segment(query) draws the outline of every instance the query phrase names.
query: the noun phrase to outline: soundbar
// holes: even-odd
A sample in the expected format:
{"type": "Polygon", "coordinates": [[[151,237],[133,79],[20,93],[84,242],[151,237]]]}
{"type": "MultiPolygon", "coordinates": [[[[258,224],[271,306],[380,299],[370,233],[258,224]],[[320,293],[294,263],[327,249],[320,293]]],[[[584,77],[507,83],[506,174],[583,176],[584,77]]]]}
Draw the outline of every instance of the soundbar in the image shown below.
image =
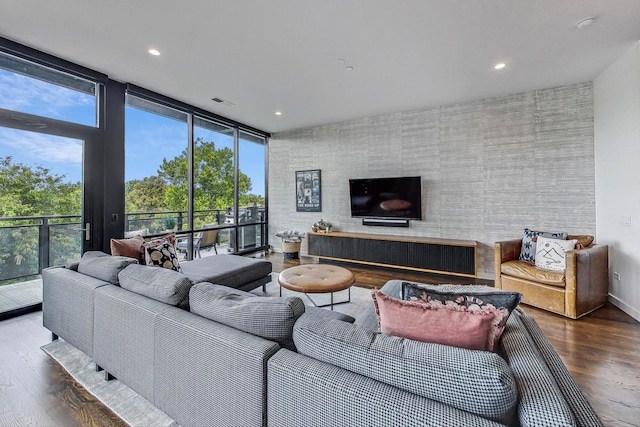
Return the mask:
{"type": "Polygon", "coordinates": [[[384,219],[362,218],[362,226],[377,226],[398,227],[409,227],[409,219],[384,219]]]}

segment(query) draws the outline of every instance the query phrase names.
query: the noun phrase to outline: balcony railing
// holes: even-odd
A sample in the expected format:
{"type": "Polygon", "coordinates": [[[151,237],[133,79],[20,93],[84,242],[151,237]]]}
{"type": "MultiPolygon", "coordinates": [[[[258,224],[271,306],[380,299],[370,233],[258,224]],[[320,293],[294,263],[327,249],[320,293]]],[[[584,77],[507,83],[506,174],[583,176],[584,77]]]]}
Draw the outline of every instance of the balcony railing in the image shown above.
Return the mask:
{"type": "MultiPolygon", "coordinates": [[[[65,264],[81,258],[83,233],[80,215],[50,215],[42,216],[0,217],[0,285],[12,283],[37,277],[44,268],[65,264]]],[[[138,212],[125,214],[125,234],[139,232],[144,235],[153,236],[172,231],[180,237],[187,239],[191,235],[196,234],[203,225],[209,228],[219,228],[219,242],[228,252],[241,253],[259,250],[266,247],[266,223],[264,219],[264,208],[252,207],[240,207],[238,214],[238,224],[235,224],[235,214],[230,210],[206,210],[194,212],[194,229],[187,229],[187,211],[157,212],[138,212]]]]}

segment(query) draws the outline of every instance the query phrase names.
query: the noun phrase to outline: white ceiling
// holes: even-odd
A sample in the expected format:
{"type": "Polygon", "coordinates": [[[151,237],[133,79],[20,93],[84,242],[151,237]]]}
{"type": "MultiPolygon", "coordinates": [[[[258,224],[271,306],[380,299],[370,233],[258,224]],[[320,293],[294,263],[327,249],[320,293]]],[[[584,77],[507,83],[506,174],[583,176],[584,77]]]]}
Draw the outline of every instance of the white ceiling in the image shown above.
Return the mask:
{"type": "Polygon", "coordinates": [[[1,0],[0,5],[0,35],[108,75],[115,80],[132,83],[268,132],[276,132],[367,116],[463,102],[592,80],[640,38],[640,0],[182,0],[53,0],[1,0]],[[587,15],[597,17],[594,24],[579,31],[575,24],[587,15]],[[229,107],[213,103],[213,96],[235,103],[229,107]],[[505,62],[508,66],[499,72],[492,69],[496,62],[505,62]],[[163,54],[155,58],[146,52],[152,46],[163,54]]]}

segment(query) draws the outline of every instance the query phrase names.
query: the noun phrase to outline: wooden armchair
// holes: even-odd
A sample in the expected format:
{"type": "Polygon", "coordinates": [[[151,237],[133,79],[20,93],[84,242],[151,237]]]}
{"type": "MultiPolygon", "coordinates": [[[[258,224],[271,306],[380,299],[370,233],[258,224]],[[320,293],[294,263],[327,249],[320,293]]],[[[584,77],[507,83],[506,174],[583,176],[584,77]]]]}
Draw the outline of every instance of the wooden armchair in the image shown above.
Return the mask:
{"type": "MultiPolygon", "coordinates": [[[[536,307],[574,319],[589,313],[605,304],[608,298],[608,245],[591,245],[581,249],[571,250],[566,253],[566,271],[551,271],[538,268],[530,262],[518,260],[522,243],[521,239],[495,242],[495,287],[507,290],[520,292],[523,296],[522,303],[536,307]]],[[[568,239],[574,239],[582,236],[569,236],[568,239]]]]}

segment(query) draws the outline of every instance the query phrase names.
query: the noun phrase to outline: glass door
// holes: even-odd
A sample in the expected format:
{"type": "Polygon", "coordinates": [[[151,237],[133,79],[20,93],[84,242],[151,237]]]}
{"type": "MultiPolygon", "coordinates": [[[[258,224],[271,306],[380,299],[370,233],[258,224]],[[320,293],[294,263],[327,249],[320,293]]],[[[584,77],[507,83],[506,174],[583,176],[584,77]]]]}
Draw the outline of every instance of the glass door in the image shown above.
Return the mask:
{"type": "Polygon", "coordinates": [[[92,194],[92,189],[87,188],[87,182],[94,182],[102,175],[95,159],[100,157],[97,149],[100,139],[98,100],[103,87],[96,82],[0,51],[0,319],[39,307],[42,300],[41,272],[45,267],[61,265],[80,258],[83,252],[92,246],[92,224],[87,195],[92,194]],[[93,171],[86,180],[84,174],[85,170],[93,171]]]}
{"type": "Polygon", "coordinates": [[[91,237],[90,226],[83,219],[83,140],[4,127],[0,127],[0,249],[0,312],[18,310],[41,302],[41,288],[40,275],[43,269],[49,266],[63,265],[81,257],[84,242],[89,242],[91,237]]]}

